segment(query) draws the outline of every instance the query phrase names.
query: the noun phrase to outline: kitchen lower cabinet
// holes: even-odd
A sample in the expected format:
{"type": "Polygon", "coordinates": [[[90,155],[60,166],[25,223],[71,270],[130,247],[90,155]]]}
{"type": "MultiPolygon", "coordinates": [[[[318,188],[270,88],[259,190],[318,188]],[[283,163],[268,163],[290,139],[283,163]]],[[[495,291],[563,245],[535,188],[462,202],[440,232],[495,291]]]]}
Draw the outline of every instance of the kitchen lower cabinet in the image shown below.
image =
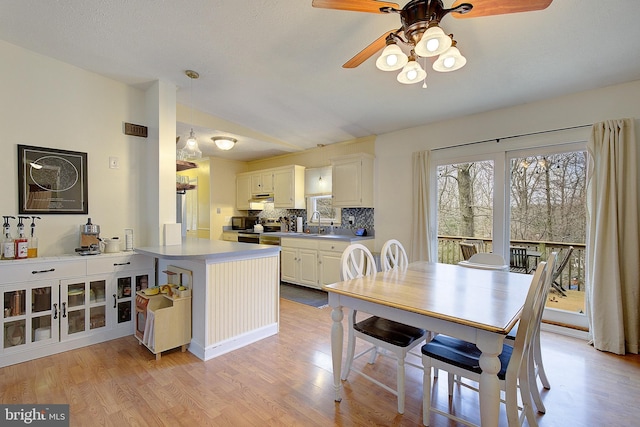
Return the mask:
{"type": "Polygon", "coordinates": [[[281,248],[281,280],[286,282],[300,284],[313,287],[318,287],[317,278],[317,250],[314,248],[305,248],[305,242],[297,242],[297,245],[289,246],[281,248]]]}
{"type": "Polygon", "coordinates": [[[154,285],[153,259],[140,255],[101,254],[97,256],[87,257],[74,256],[1,262],[4,274],[0,278],[0,293],[3,303],[2,323],[0,331],[3,344],[0,348],[0,367],[5,366],[128,335],[134,332],[132,315],[135,290],[154,285]]]}
{"type": "MultiPolygon", "coordinates": [[[[281,281],[321,289],[323,285],[340,282],[341,261],[342,251],[355,240],[339,240],[335,239],[306,237],[296,238],[282,237],[281,242],[281,281]]],[[[365,239],[356,241],[373,251],[375,239],[365,239]]]]}

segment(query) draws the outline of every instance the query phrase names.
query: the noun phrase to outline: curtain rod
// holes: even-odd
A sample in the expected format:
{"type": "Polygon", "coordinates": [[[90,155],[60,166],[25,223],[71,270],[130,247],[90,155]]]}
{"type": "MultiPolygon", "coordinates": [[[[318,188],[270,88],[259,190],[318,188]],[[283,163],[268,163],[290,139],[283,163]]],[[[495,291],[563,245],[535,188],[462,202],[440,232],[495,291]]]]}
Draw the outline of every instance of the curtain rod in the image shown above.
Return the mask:
{"type": "Polygon", "coordinates": [[[501,140],[503,140],[515,138],[535,135],[554,132],[560,131],[569,130],[592,126],[592,124],[585,124],[581,125],[563,128],[534,132],[522,134],[508,136],[499,138],[494,138],[483,140],[465,143],[444,147],[436,148],[430,151],[436,151],[446,149],[466,146],[495,141],[496,143],[500,143],[501,140]]]}

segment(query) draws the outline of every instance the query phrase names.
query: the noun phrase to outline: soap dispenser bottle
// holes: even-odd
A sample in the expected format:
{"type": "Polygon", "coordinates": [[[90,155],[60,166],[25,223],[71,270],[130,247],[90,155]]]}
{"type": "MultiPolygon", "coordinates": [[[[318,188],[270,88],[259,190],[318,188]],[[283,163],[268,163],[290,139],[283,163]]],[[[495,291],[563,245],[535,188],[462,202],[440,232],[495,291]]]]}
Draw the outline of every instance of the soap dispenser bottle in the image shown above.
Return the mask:
{"type": "Polygon", "coordinates": [[[15,244],[14,240],[11,235],[9,219],[16,219],[12,216],[3,216],[4,220],[4,225],[3,223],[4,231],[4,236],[2,242],[2,253],[1,258],[4,260],[8,260],[15,259],[15,244]]]}
{"type": "Polygon", "coordinates": [[[18,216],[18,237],[14,238],[15,246],[15,259],[26,259],[28,256],[28,239],[25,233],[23,219],[29,219],[29,217],[22,216],[18,216]]]}
{"type": "Polygon", "coordinates": [[[38,256],[38,239],[35,233],[35,219],[42,219],[38,216],[32,216],[32,222],[30,226],[30,234],[28,242],[28,258],[34,258],[38,256]]]}

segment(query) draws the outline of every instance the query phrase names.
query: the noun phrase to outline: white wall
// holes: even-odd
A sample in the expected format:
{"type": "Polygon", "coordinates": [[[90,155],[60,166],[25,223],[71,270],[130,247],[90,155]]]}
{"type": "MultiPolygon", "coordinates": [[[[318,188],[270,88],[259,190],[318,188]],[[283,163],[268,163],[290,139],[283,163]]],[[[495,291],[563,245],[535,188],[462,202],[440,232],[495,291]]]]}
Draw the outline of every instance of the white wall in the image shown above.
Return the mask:
{"type": "Polygon", "coordinates": [[[123,122],[145,124],[145,92],[98,75],[0,41],[0,146],[2,150],[0,157],[0,215],[18,215],[17,144],[56,148],[88,153],[88,215],[43,215],[37,226],[41,257],[73,252],[79,245],[80,225],[86,223],[87,217],[100,226],[103,237],[122,236],[125,228],[133,228],[136,247],[149,240],[143,226],[147,212],[143,201],[147,190],[145,152],[150,140],[123,135],[123,122]],[[109,156],[119,157],[120,169],[109,169],[109,156]]]}
{"type": "MultiPolygon", "coordinates": [[[[518,106],[450,120],[382,135],[376,139],[377,185],[375,212],[376,246],[379,250],[386,239],[397,238],[409,250],[411,241],[412,205],[412,152],[535,132],[589,124],[609,119],[628,118],[640,118],[640,81],[628,83],[518,106]]],[[[588,138],[590,127],[579,131],[584,139],[588,138]]],[[[640,129],[636,119],[636,135],[640,134],[640,129]]],[[[470,146],[467,150],[478,150],[479,146],[470,146]]],[[[509,140],[504,140],[503,144],[509,144],[509,140]]]]}

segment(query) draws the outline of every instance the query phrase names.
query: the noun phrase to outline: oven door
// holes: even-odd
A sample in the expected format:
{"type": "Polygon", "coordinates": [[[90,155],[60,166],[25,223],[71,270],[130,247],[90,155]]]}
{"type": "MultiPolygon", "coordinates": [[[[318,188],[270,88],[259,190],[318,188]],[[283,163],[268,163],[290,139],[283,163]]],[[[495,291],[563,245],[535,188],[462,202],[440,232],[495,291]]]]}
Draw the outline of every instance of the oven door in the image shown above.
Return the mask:
{"type": "Polygon", "coordinates": [[[249,243],[258,244],[260,241],[260,235],[257,233],[254,234],[250,233],[238,233],[238,242],[249,243]]]}

